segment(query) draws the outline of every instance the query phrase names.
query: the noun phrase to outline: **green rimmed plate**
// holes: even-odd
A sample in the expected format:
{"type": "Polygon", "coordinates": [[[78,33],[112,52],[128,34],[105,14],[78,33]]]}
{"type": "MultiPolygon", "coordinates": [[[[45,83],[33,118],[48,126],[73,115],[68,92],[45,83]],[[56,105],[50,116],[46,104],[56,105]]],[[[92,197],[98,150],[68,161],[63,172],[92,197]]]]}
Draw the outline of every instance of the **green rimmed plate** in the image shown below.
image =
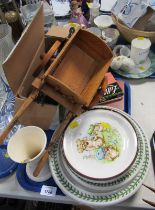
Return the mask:
{"type": "Polygon", "coordinates": [[[136,176],[139,171],[144,160],[145,154],[145,145],[143,139],[142,133],[141,132],[137,126],[133,121],[134,120],[129,119],[124,116],[131,124],[133,127],[135,131],[137,137],[138,147],[138,151],[137,156],[132,166],[128,169],[126,173],[124,173],[117,178],[113,179],[115,180],[100,182],[102,181],[96,182],[98,181],[93,181],[83,178],[85,177],[80,176],[73,171],[71,167],[70,168],[66,161],[62,154],[63,154],[61,144],[59,144],[59,152],[61,156],[62,163],[63,163],[70,176],[73,176],[75,180],[82,183],[82,185],[89,188],[93,190],[106,191],[114,190],[119,188],[127,184],[136,176]]]}
{"type": "MultiPolygon", "coordinates": [[[[61,162],[59,154],[59,144],[56,144],[51,152],[49,160],[50,160],[50,167],[52,171],[53,177],[57,184],[65,194],[78,201],[91,206],[108,206],[116,204],[125,200],[131,196],[138,190],[142,183],[147,173],[149,167],[150,159],[150,150],[149,148],[147,139],[144,134],[142,130],[141,129],[141,133],[143,136],[143,141],[145,145],[145,157],[138,173],[131,181],[128,185],[120,188],[119,189],[112,192],[99,193],[95,193],[80,184],[74,180],[74,178],[69,176],[64,166],[61,162]]],[[[107,108],[107,109],[112,110],[118,111],[119,112],[131,119],[133,119],[131,117],[116,109],[107,108]]],[[[106,109],[106,107],[103,108],[106,109]]]]}

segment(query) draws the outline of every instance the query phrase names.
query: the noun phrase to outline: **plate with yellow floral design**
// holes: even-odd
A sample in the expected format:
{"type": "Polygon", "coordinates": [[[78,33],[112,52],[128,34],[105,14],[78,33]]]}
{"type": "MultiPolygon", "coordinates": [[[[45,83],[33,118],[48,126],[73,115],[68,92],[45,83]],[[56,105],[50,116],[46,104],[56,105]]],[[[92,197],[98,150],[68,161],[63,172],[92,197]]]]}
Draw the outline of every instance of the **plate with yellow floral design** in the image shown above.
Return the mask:
{"type": "Polygon", "coordinates": [[[63,143],[63,152],[66,159],[68,163],[72,169],[81,175],[90,179],[100,180],[104,180],[111,179],[118,176],[126,171],[130,167],[134,160],[137,154],[137,137],[135,132],[133,128],[129,122],[123,117],[117,113],[110,110],[99,110],[90,110],[75,118],[71,121],[66,130],[64,134],[63,143]]]}

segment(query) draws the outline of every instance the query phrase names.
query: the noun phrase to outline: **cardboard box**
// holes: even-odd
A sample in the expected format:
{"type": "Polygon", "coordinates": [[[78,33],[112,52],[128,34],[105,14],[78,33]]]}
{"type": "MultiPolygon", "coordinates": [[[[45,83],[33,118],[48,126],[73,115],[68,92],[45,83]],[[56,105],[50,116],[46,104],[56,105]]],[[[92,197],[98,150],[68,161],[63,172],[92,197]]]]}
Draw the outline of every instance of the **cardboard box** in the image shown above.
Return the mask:
{"type": "MultiPolygon", "coordinates": [[[[3,65],[4,71],[9,84],[16,98],[15,103],[15,110],[17,110],[24,101],[32,89],[31,83],[34,80],[33,73],[36,68],[39,64],[40,60],[40,55],[45,52],[45,42],[44,27],[43,10],[44,9],[40,8],[37,14],[32,22],[25,30],[19,40],[3,65]]],[[[31,105],[21,117],[19,122],[24,125],[33,125],[41,127],[43,129],[48,129],[51,124],[57,109],[56,105],[47,104],[41,105],[34,102],[31,105]]]]}

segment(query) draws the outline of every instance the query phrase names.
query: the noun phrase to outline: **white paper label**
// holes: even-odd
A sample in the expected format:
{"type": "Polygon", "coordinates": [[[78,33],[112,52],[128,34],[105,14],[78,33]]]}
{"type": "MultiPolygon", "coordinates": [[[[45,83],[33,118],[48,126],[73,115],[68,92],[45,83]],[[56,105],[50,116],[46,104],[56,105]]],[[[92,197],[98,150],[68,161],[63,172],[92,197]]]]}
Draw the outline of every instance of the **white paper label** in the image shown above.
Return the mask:
{"type": "Polygon", "coordinates": [[[41,193],[41,195],[50,196],[54,197],[56,194],[57,187],[55,187],[43,185],[41,189],[40,195],[41,193]]]}

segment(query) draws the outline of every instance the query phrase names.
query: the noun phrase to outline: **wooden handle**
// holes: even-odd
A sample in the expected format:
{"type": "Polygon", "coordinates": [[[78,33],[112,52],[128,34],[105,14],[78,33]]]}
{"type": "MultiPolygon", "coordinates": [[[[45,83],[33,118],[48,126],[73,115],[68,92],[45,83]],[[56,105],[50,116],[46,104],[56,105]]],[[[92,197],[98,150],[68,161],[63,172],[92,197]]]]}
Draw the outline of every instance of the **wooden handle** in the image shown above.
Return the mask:
{"type": "Polygon", "coordinates": [[[106,89],[108,84],[108,79],[105,75],[105,77],[100,87],[102,88],[96,93],[96,94],[91,102],[89,106],[90,107],[97,105],[99,101],[106,89]]]}
{"type": "Polygon", "coordinates": [[[34,72],[33,75],[35,77],[39,76],[39,75],[43,69],[49,61],[50,59],[56,51],[57,51],[61,44],[61,42],[57,40],[52,46],[46,54],[45,52],[42,56],[41,54],[41,58],[42,60],[40,65],[39,63],[39,65],[34,72]]]}
{"type": "Polygon", "coordinates": [[[39,161],[35,170],[33,173],[34,176],[37,177],[44,166],[47,160],[48,160],[48,156],[49,156],[48,150],[45,150],[44,154],[43,155],[39,161]]]}
{"type": "Polygon", "coordinates": [[[21,106],[17,112],[15,114],[13,118],[7,126],[3,132],[0,136],[0,144],[2,144],[4,139],[6,138],[8,134],[11,130],[13,127],[17,122],[19,118],[25,111],[30,105],[38,95],[38,91],[36,90],[34,91],[33,91],[21,106]]]}
{"type": "Polygon", "coordinates": [[[33,174],[35,177],[38,176],[45,164],[48,158],[48,155],[50,151],[51,150],[53,145],[55,144],[57,140],[59,140],[61,136],[64,131],[64,130],[69,122],[72,118],[74,116],[72,112],[69,112],[66,117],[62,122],[58,128],[54,133],[51,140],[49,145],[43,156],[38,163],[37,166],[34,171],[33,174]]]}
{"type": "Polygon", "coordinates": [[[41,67],[43,67],[47,64],[49,60],[56,51],[57,49],[58,51],[59,46],[60,48],[61,42],[57,40],[56,42],[55,40],[55,42],[46,54],[44,55],[41,67]]]}

